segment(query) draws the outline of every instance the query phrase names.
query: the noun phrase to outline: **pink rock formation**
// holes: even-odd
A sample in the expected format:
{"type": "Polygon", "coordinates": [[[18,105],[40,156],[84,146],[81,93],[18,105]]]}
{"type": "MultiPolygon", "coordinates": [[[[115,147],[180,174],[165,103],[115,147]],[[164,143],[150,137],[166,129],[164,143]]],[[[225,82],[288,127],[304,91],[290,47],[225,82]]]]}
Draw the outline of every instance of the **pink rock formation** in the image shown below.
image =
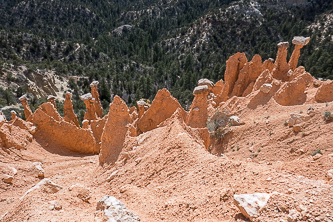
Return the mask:
{"type": "Polygon", "coordinates": [[[91,129],[89,124],[89,120],[86,119],[82,121],[82,129],[89,129],[90,130],[91,129]]]}
{"type": "Polygon", "coordinates": [[[310,37],[295,36],[292,41],[292,42],[295,46],[294,50],[290,58],[289,62],[289,66],[292,71],[294,71],[296,69],[298,62],[298,60],[300,56],[300,49],[304,46],[308,44],[310,40],[310,37]]]}
{"type": "Polygon", "coordinates": [[[319,87],[315,95],[315,100],[320,103],[330,102],[333,101],[333,82],[332,80],[328,80],[324,82],[320,88],[319,87]]]}
{"type": "Polygon", "coordinates": [[[39,107],[33,115],[32,121],[37,127],[37,132],[43,136],[44,140],[49,141],[49,143],[53,143],[58,144],[63,147],[67,149],[71,150],[75,152],[91,154],[98,153],[98,149],[95,138],[90,130],[83,129],[79,128],[72,124],[65,121],[58,121],[53,118],[46,113],[39,107]]]}
{"type": "Polygon", "coordinates": [[[99,157],[99,162],[101,166],[105,163],[114,163],[117,159],[123,147],[123,142],[124,144],[126,134],[128,130],[128,125],[131,120],[129,115],[129,111],[125,103],[119,96],[115,96],[112,103],[110,104],[110,108],[107,121],[105,125],[101,140],[101,147],[99,157]]]}
{"type": "Polygon", "coordinates": [[[284,106],[299,105],[303,104],[306,100],[306,95],[304,92],[306,89],[306,83],[303,78],[300,76],[293,80],[294,81],[284,83],[274,96],[275,101],[279,104],[284,106]]]}
{"type": "Polygon", "coordinates": [[[129,111],[132,121],[133,123],[137,118],[138,120],[139,114],[138,116],[137,108],[134,106],[130,108],[129,111]]]}
{"type": "Polygon", "coordinates": [[[281,42],[277,45],[278,47],[278,51],[276,60],[274,66],[275,64],[275,69],[274,67],[272,76],[277,79],[279,80],[286,81],[288,80],[288,78],[287,74],[289,69],[290,69],[288,64],[287,61],[287,48],[289,47],[289,43],[287,42],[281,42]]]}
{"type": "Polygon", "coordinates": [[[28,121],[30,121],[30,120],[32,113],[32,112],[27,101],[27,96],[26,94],[22,96],[19,99],[21,102],[24,108],[25,119],[28,121]]]}
{"type": "Polygon", "coordinates": [[[218,95],[221,94],[224,86],[224,83],[222,79],[217,82],[215,84],[212,90],[212,91],[214,95],[218,95]]]}
{"type": "Polygon", "coordinates": [[[61,121],[62,119],[62,118],[59,114],[56,109],[53,105],[52,103],[48,102],[47,103],[43,103],[39,108],[48,115],[53,118],[57,121],[61,121]]]}
{"type": "MultiPolygon", "coordinates": [[[[172,116],[173,113],[179,108],[181,108],[184,119],[186,119],[186,115],[187,115],[186,111],[182,108],[178,101],[173,97],[167,89],[162,89],[157,92],[157,93],[149,109],[143,114],[141,118],[140,117],[140,107],[139,110],[139,118],[137,125],[139,131],[144,132],[149,131],[156,128],[158,124],[159,124],[163,121],[172,116]]],[[[208,89],[207,85],[206,88],[208,89]]]]}
{"type": "Polygon", "coordinates": [[[14,147],[17,149],[25,149],[27,145],[31,142],[33,138],[31,134],[26,130],[20,128],[20,127],[12,125],[13,124],[4,123],[0,128],[0,136],[2,143],[2,144],[5,148],[9,148],[14,147]]]}
{"type": "Polygon", "coordinates": [[[66,92],[66,96],[64,104],[64,119],[65,121],[75,125],[78,127],[80,127],[77,116],[76,116],[74,112],[73,107],[71,100],[71,98],[72,94],[70,92],[66,92]]]}
{"type": "Polygon", "coordinates": [[[247,62],[244,66],[240,71],[237,81],[235,83],[231,96],[236,96],[240,97],[251,83],[255,81],[262,72],[263,71],[262,64],[262,60],[260,56],[256,54],[253,58],[251,62],[247,62]]]}
{"type": "Polygon", "coordinates": [[[232,92],[236,81],[237,81],[240,70],[242,69],[247,61],[247,59],[245,55],[245,53],[239,53],[239,52],[229,58],[226,63],[227,65],[226,70],[224,76],[225,80],[225,84],[222,93],[216,97],[215,101],[217,105],[218,104],[223,101],[226,101],[232,92]]]}
{"type": "Polygon", "coordinates": [[[246,97],[248,95],[252,92],[253,88],[255,82],[251,82],[245,90],[242,95],[242,97],[246,97]]]}
{"type": "Polygon", "coordinates": [[[84,119],[86,119],[90,121],[92,120],[96,120],[97,118],[95,110],[95,99],[93,98],[91,93],[86,93],[88,94],[85,94],[80,97],[83,102],[85,103],[87,111],[86,112],[84,116],[84,119]]]}
{"type": "Polygon", "coordinates": [[[10,124],[18,127],[31,133],[32,134],[36,133],[35,132],[35,128],[31,122],[27,122],[18,117],[17,118],[17,114],[13,109],[11,112],[11,121],[7,122],[10,124]]]}
{"type": "Polygon", "coordinates": [[[207,86],[198,86],[194,89],[193,93],[195,97],[191,105],[188,119],[186,123],[187,123],[187,125],[193,128],[205,128],[208,116],[207,109],[208,104],[207,102],[207,98],[209,91],[207,86]]]}
{"type": "Polygon", "coordinates": [[[104,129],[104,127],[108,117],[107,114],[104,118],[91,121],[90,126],[94,136],[97,144],[98,144],[98,152],[100,148],[101,137],[104,129]]]}
{"type": "Polygon", "coordinates": [[[146,110],[145,108],[146,104],[146,102],[142,100],[138,101],[137,100],[138,112],[138,118],[141,118],[144,114],[146,110]]]}
{"type": "Polygon", "coordinates": [[[260,75],[255,82],[254,86],[253,87],[253,91],[259,90],[262,85],[266,83],[271,83],[273,80],[273,78],[270,73],[268,69],[267,69],[263,71],[260,75]]]}
{"type": "Polygon", "coordinates": [[[97,87],[99,83],[98,81],[94,81],[90,84],[92,97],[95,99],[94,106],[95,104],[95,110],[98,117],[101,118],[103,117],[103,109],[99,98],[99,94],[97,88],[97,87]]]}
{"type": "Polygon", "coordinates": [[[264,70],[268,69],[271,73],[273,71],[274,67],[274,59],[270,58],[266,60],[265,60],[263,64],[263,70],[264,70]]]}
{"type": "Polygon", "coordinates": [[[56,105],[55,100],[56,97],[52,95],[49,95],[47,98],[48,102],[52,103],[55,109],[57,109],[56,105]]]}

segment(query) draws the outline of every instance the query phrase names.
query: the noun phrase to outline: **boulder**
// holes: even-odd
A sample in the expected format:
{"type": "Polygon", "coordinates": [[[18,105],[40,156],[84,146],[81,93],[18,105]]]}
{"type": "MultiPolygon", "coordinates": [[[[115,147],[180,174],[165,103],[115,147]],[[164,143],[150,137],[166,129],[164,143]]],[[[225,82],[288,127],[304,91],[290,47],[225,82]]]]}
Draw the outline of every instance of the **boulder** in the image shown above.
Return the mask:
{"type": "Polygon", "coordinates": [[[209,91],[213,91],[212,90],[214,86],[214,83],[213,82],[209,80],[204,78],[205,79],[200,79],[198,82],[198,86],[201,86],[206,85],[208,87],[209,91]]]}
{"type": "Polygon", "coordinates": [[[61,185],[56,184],[49,179],[47,178],[45,178],[42,180],[33,187],[26,192],[20,199],[22,199],[28,194],[34,191],[35,190],[39,189],[46,193],[52,194],[56,193],[62,189],[63,189],[61,185]]]}
{"type": "Polygon", "coordinates": [[[333,101],[333,82],[332,80],[328,80],[324,82],[323,82],[321,86],[322,87],[319,87],[315,95],[315,100],[320,103],[330,102],[333,101]]]}
{"type": "Polygon", "coordinates": [[[288,125],[291,126],[295,126],[293,125],[299,124],[303,122],[308,121],[311,117],[308,115],[301,114],[291,113],[288,120],[288,125]]]}
{"type": "Polygon", "coordinates": [[[233,116],[229,117],[229,123],[233,126],[235,126],[244,125],[245,123],[241,121],[241,119],[237,116],[233,116]]]}
{"type": "Polygon", "coordinates": [[[69,191],[71,191],[72,196],[73,196],[77,197],[86,202],[89,202],[89,200],[91,197],[91,193],[90,188],[88,188],[83,185],[78,183],[79,184],[71,185],[73,186],[69,187],[69,191]]]}
{"type": "Polygon", "coordinates": [[[13,179],[13,176],[7,175],[8,174],[3,174],[2,179],[5,183],[11,184],[13,179]]]}
{"type": "MultiPolygon", "coordinates": [[[[167,89],[162,89],[157,92],[157,93],[151,105],[148,110],[144,113],[137,123],[137,127],[140,132],[146,132],[156,128],[162,122],[168,118],[171,117],[174,112],[179,108],[180,108],[183,116],[185,119],[187,114],[185,110],[182,108],[177,99],[174,98],[167,89]]],[[[204,87],[208,90],[208,86],[202,86],[200,87],[204,87]]],[[[140,112],[140,107],[139,109],[139,114],[140,112]]]]}
{"type": "Polygon", "coordinates": [[[128,108],[123,100],[119,96],[115,96],[112,103],[110,105],[110,109],[108,114],[108,118],[105,124],[104,130],[102,134],[101,141],[101,147],[99,157],[99,162],[101,166],[105,163],[115,163],[123,147],[123,142],[124,144],[126,134],[128,130],[128,126],[131,121],[128,108]]]}
{"type": "Polygon", "coordinates": [[[278,46],[278,50],[277,57],[275,62],[272,76],[278,80],[287,81],[289,77],[288,78],[287,74],[290,68],[287,62],[287,48],[289,47],[289,43],[287,42],[281,42],[276,46],[278,46]]]}
{"type": "Polygon", "coordinates": [[[297,77],[297,78],[290,82],[288,82],[284,83],[274,96],[275,101],[279,104],[283,106],[301,105],[302,103],[303,105],[306,100],[306,94],[304,93],[306,89],[306,83],[302,77],[297,77]]]}
{"type": "Polygon", "coordinates": [[[260,87],[260,91],[267,94],[268,93],[269,93],[272,88],[272,85],[267,83],[264,84],[260,87]]]}
{"type": "Polygon", "coordinates": [[[18,99],[20,100],[22,104],[24,109],[25,119],[28,121],[30,121],[31,115],[32,117],[32,112],[27,101],[27,96],[26,94],[22,96],[18,99]]]}
{"type": "Polygon", "coordinates": [[[73,107],[71,100],[72,94],[70,92],[66,92],[66,95],[64,105],[64,119],[65,121],[74,125],[78,127],[80,127],[77,116],[76,116],[74,112],[73,107]]]}
{"type": "Polygon", "coordinates": [[[259,215],[260,210],[265,207],[266,204],[270,197],[270,195],[266,193],[255,193],[253,194],[241,194],[239,195],[235,194],[234,197],[234,203],[239,209],[243,215],[252,221],[254,221],[259,215]]]}
{"type": "Polygon", "coordinates": [[[99,83],[98,81],[93,81],[90,85],[91,89],[91,93],[93,98],[95,99],[94,102],[95,110],[98,117],[101,118],[103,117],[103,109],[99,98],[99,94],[97,88],[97,87],[99,83]]]}
{"type": "Polygon", "coordinates": [[[49,204],[49,209],[52,210],[61,210],[62,209],[62,205],[57,201],[50,201],[49,204]]]}
{"type": "Polygon", "coordinates": [[[191,105],[187,122],[186,122],[188,126],[190,126],[194,128],[205,128],[208,116],[207,110],[208,106],[207,98],[209,91],[208,87],[206,85],[204,86],[198,86],[194,89],[193,94],[195,97],[191,105]]]}
{"type": "Polygon", "coordinates": [[[105,222],[110,221],[116,221],[131,222],[140,221],[140,218],[132,212],[128,210],[124,204],[119,200],[114,197],[107,195],[101,198],[97,203],[95,215],[95,221],[101,221],[105,222]]]}
{"type": "Polygon", "coordinates": [[[295,36],[292,41],[292,42],[295,46],[295,47],[289,61],[289,66],[292,71],[294,71],[296,69],[298,62],[298,60],[300,56],[300,49],[304,46],[310,41],[310,37],[295,36]]]}
{"type": "Polygon", "coordinates": [[[40,162],[35,162],[32,164],[33,172],[35,173],[36,177],[43,179],[44,177],[44,169],[42,167],[42,163],[40,162]]]}

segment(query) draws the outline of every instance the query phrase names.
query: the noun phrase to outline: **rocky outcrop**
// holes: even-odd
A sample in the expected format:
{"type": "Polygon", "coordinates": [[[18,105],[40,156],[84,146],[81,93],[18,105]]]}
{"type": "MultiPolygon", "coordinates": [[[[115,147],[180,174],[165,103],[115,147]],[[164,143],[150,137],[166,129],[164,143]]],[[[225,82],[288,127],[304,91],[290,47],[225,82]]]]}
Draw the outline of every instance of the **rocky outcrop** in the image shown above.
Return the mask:
{"type": "Polygon", "coordinates": [[[95,99],[93,98],[91,93],[88,93],[81,96],[80,95],[81,101],[82,99],[85,104],[87,110],[84,116],[84,119],[86,119],[90,121],[92,120],[96,120],[97,118],[95,110],[95,99]]]}
{"type": "Polygon", "coordinates": [[[74,186],[69,187],[69,191],[71,191],[71,195],[75,197],[77,197],[84,201],[89,203],[89,199],[91,198],[91,193],[90,188],[88,188],[84,186],[83,185],[78,183],[79,184],[72,185],[74,186]]]}
{"type": "Polygon", "coordinates": [[[284,83],[274,96],[275,101],[279,104],[284,106],[299,105],[303,104],[306,100],[306,94],[304,93],[306,89],[306,83],[302,77],[297,77],[297,78],[290,82],[288,82],[284,83]]]}
{"type": "Polygon", "coordinates": [[[115,96],[112,103],[110,104],[110,108],[108,116],[108,120],[106,122],[102,136],[101,141],[101,147],[99,157],[99,162],[101,166],[105,163],[114,163],[117,159],[123,147],[123,145],[128,128],[128,124],[132,121],[129,115],[129,111],[125,103],[119,96],[115,96]]]}
{"type": "Polygon", "coordinates": [[[268,69],[267,69],[263,71],[260,75],[255,82],[254,86],[253,87],[253,91],[259,90],[262,85],[266,83],[271,83],[273,80],[273,78],[270,73],[268,69]]]}
{"type": "Polygon", "coordinates": [[[48,95],[51,95],[56,96],[56,92],[59,92],[58,88],[56,87],[56,83],[55,76],[53,72],[47,72],[43,73],[39,72],[35,72],[30,70],[26,70],[25,69],[24,74],[27,78],[27,88],[28,92],[32,93],[35,97],[40,98],[42,97],[47,98],[48,95]]]}
{"type": "Polygon", "coordinates": [[[104,118],[91,121],[90,126],[94,136],[97,144],[99,148],[101,143],[101,138],[104,128],[108,116],[105,116],[104,118]]]}
{"type": "Polygon", "coordinates": [[[324,82],[323,82],[322,86],[318,89],[315,95],[315,100],[320,103],[330,102],[333,101],[333,81],[329,80],[328,80],[324,82]]]}
{"type": "Polygon", "coordinates": [[[54,108],[57,109],[56,105],[55,100],[56,97],[52,95],[50,95],[47,97],[48,103],[49,101],[52,105],[53,103],[54,108]]]}
{"type": "Polygon", "coordinates": [[[254,221],[260,214],[260,210],[265,207],[270,197],[270,195],[266,193],[256,193],[252,194],[246,194],[234,195],[234,203],[239,209],[243,215],[252,221],[254,221]]]}
{"type": "Polygon", "coordinates": [[[98,117],[101,118],[103,117],[103,109],[99,98],[99,94],[97,88],[97,87],[99,83],[98,81],[94,81],[90,84],[92,97],[95,99],[94,106],[95,104],[95,110],[98,117]]]}
{"type": "Polygon", "coordinates": [[[271,72],[272,72],[274,68],[274,59],[270,58],[266,60],[265,60],[262,66],[263,70],[264,70],[268,69],[270,73],[271,72]]]}
{"type": "Polygon", "coordinates": [[[18,117],[17,116],[16,112],[13,109],[11,112],[11,121],[7,122],[10,124],[18,127],[29,132],[30,134],[34,134],[35,133],[35,129],[36,127],[30,122],[25,121],[18,117]]]}
{"type": "MultiPolygon", "coordinates": [[[[157,93],[151,105],[147,111],[143,114],[141,118],[140,117],[140,107],[139,110],[139,118],[140,118],[137,123],[138,130],[142,132],[146,132],[156,128],[159,124],[168,118],[171,117],[174,112],[179,108],[182,110],[182,114],[185,120],[187,114],[186,112],[181,106],[177,100],[170,93],[167,89],[162,89],[157,92],[157,93]]],[[[208,86],[200,86],[207,88],[208,91],[208,86]]]]}
{"type": "Polygon", "coordinates": [[[206,127],[207,117],[208,119],[207,106],[208,108],[207,98],[209,91],[208,87],[206,86],[198,86],[194,89],[193,94],[195,97],[191,105],[187,122],[186,122],[188,126],[190,126],[194,128],[202,128],[206,127]]]}
{"type": "Polygon", "coordinates": [[[308,120],[312,117],[311,116],[302,114],[291,113],[288,120],[288,125],[291,126],[295,126],[293,125],[299,124],[308,120]]]}
{"type": "Polygon", "coordinates": [[[239,52],[229,58],[226,63],[227,65],[226,70],[224,76],[225,80],[225,84],[223,90],[221,94],[217,96],[216,100],[216,104],[218,104],[223,101],[226,101],[232,92],[235,84],[238,78],[240,70],[243,69],[244,66],[247,61],[247,59],[245,55],[245,53],[239,53],[239,52]]]}
{"type": "Polygon", "coordinates": [[[44,112],[49,116],[53,118],[57,121],[61,121],[62,119],[62,118],[55,108],[52,103],[48,102],[46,103],[42,103],[44,104],[40,105],[39,109],[40,109],[44,112]]]}
{"type": "Polygon", "coordinates": [[[120,201],[114,197],[107,195],[101,198],[97,203],[95,215],[95,221],[110,221],[139,222],[140,218],[132,212],[128,210],[124,204],[120,201]]]}
{"type": "Polygon", "coordinates": [[[264,84],[260,87],[260,91],[267,94],[268,93],[269,93],[272,88],[272,85],[267,83],[264,84]]]}
{"type": "Polygon", "coordinates": [[[251,83],[256,81],[256,80],[263,70],[262,65],[262,60],[260,56],[256,54],[253,58],[252,61],[245,63],[244,67],[241,69],[237,80],[235,83],[231,96],[236,96],[240,97],[251,83]]]}
{"type": "Polygon", "coordinates": [[[27,96],[26,94],[22,96],[18,99],[20,100],[22,104],[24,109],[25,118],[28,122],[30,120],[32,113],[32,112],[27,101],[27,96]]]}
{"type": "Polygon", "coordinates": [[[64,120],[69,123],[76,125],[78,127],[80,126],[78,120],[78,119],[74,112],[73,107],[71,100],[72,94],[70,92],[66,92],[66,95],[64,105],[64,111],[63,109],[64,115],[64,120]]]}
{"type": "Polygon", "coordinates": [[[91,154],[98,153],[98,149],[97,146],[96,141],[91,131],[92,130],[81,129],[72,124],[62,120],[58,121],[53,118],[46,113],[39,107],[33,115],[32,121],[37,127],[37,132],[43,136],[45,140],[50,142],[56,143],[65,148],[71,150],[75,152],[91,154]]]}
{"type": "Polygon", "coordinates": [[[138,118],[141,118],[144,114],[146,110],[147,103],[145,101],[141,100],[139,100],[138,102],[137,100],[138,114],[138,118]]]}
{"type": "Polygon", "coordinates": [[[2,144],[3,147],[8,148],[15,147],[13,148],[20,149],[26,149],[27,145],[31,142],[33,138],[31,134],[27,131],[17,126],[11,125],[13,124],[4,123],[0,128],[0,136],[2,144]]]}
{"type": "Polygon", "coordinates": [[[287,75],[288,71],[290,68],[287,62],[287,50],[289,46],[289,43],[287,42],[281,42],[277,45],[278,47],[278,51],[276,60],[274,66],[276,67],[273,69],[273,73],[272,76],[277,79],[279,80],[286,81],[288,80],[288,76],[287,75]]]}
{"type": "Polygon", "coordinates": [[[212,92],[214,95],[218,95],[221,94],[224,86],[224,83],[222,79],[220,80],[214,84],[214,86],[212,90],[212,92]]]}
{"type": "Polygon", "coordinates": [[[289,62],[289,66],[292,71],[294,71],[296,69],[298,62],[298,60],[300,56],[300,49],[304,46],[308,44],[310,40],[310,37],[296,36],[295,36],[292,41],[292,42],[295,46],[294,50],[290,58],[289,62]]]}

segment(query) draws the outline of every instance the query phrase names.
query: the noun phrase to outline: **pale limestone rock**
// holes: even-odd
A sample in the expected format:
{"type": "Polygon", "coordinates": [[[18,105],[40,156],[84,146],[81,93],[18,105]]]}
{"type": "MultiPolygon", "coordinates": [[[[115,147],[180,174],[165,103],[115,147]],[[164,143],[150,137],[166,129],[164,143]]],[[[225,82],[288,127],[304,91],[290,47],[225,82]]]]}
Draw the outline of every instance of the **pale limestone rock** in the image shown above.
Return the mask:
{"type": "Polygon", "coordinates": [[[329,180],[333,180],[333,169],[331,169],[327,171],[327,179],[329,180]]]}
{"type": "Polygon", "coordinates": [[[42,167],[42,163],[40,162],[35,162],[32,164],[33,172],[35,172],[36,176],[36,177],[40,178],[44,178],[44,169],[42,167]]]}
{"type": "Polygon", "coordinates": [[[272,88],[272,85],[267,83],[264,84],[260,87],[260,91],[267,94],[268,93],[269,93],[272,88]]]}
{"type": "Polygon", "coordinates": [[[107,195],[103,197],[97,202],[97,203],[95,215],[95,221],[104,222],[120,221],[125,222],[139,222],[140,218],[132,212],[128,210],[124,204],[120,201],[114,197],[107,195]]]}
{"type": "Polygon", "coordinates": [[[267,203],[270,197],[270,195],[266,193],[256,193],[252,194],[241,194],[239,195],[235,194],[234,197],[234,203],[240,210],[243,215],[252,221],[257,217],[259,216],[259,212],[267,203]]]}
{"type": "Polygon", "coordinates": [[[200,79],[198,82],[198,86],[200,86],[204,85],[208,86],[209,91],[213,91],[212,90],[214,86],[214,83],[213,82],[209,80],[204,78],[205,79],[200,79]]]}
{"type": "Polygon", "coordinates": [[[301,114],[291,113],[288,120],[288,124],[289,126],[293,126],[297,124],[299,124],[308,120],[311,118],[310,116],[301,114]]]}
{"type": "Polygon", "coordinates": [[[300,49],[304,46],[310,41],[310,37],[295,36],[292,41],[292,42],[295,46],[294,50],[290,58],[289,63],[290,68],[292,71],[296,69],[300,55],[300,49]]]}

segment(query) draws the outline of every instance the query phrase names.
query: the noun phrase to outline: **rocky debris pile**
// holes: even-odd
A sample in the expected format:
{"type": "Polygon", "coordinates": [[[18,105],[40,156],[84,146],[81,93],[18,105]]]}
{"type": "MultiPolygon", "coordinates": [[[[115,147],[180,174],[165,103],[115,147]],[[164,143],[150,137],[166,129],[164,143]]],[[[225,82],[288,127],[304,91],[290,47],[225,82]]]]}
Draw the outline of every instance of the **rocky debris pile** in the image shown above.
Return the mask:
{"type": "Polygon", "coordinates": [[[97,203],[95,215],[95,221],[101,221],[99,222],[110,221],[117,221],[132,222],[141,221],[139,217],[132,212],[128,210],[124,204],[119,200],[112,196],[106,195],[101,198],[97,203]]]}

